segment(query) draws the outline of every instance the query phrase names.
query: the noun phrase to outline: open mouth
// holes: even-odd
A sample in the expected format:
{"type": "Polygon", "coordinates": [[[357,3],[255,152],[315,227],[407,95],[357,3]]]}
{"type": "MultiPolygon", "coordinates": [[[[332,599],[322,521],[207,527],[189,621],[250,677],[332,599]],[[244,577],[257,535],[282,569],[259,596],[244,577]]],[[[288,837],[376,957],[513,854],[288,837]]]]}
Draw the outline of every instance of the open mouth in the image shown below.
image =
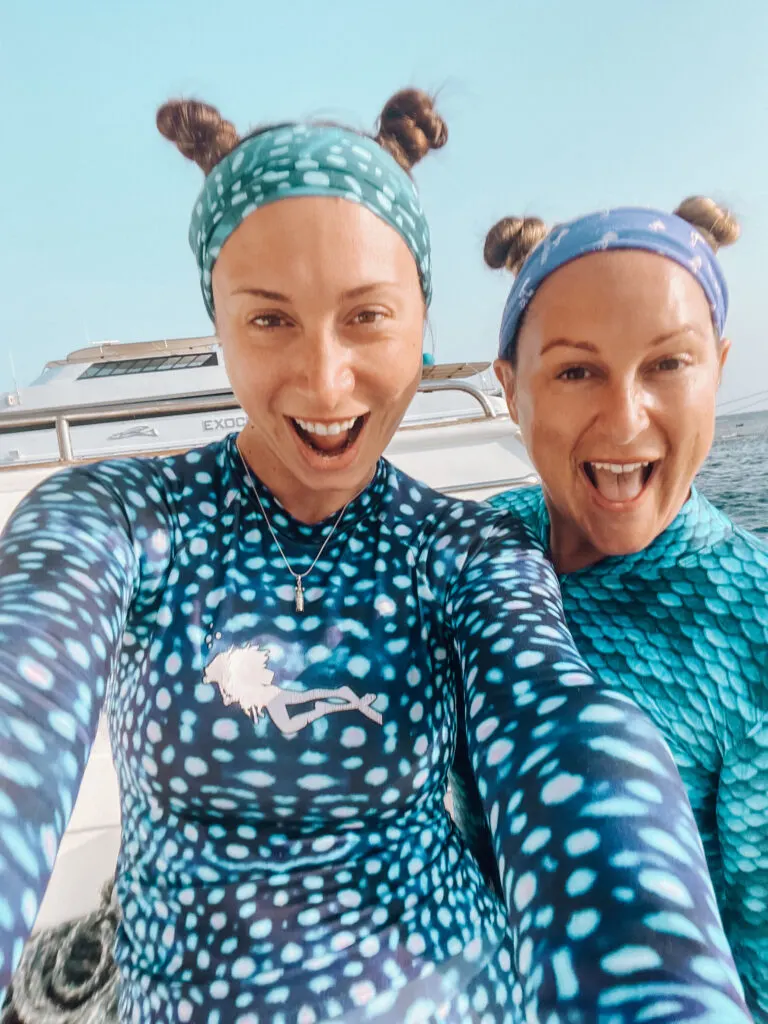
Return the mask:
{"type": "Polygon", "coordinates": [[[658,461],[641,461],[630,463],[594,462],[582,462],[582,468],[587,479],[591,485],[605,500],[618,503],[634,501],[645,491],[659,463],[658,461]]]}
{"type": "Polygon", "coordinates": [[[313,421],[290,417],[288,418],[295,432],[304,445],[312,451],[328,459],[332,459],[345,453],[357,442],[370,414],[366,414],[342,420],[328,421],[313,421]]]}

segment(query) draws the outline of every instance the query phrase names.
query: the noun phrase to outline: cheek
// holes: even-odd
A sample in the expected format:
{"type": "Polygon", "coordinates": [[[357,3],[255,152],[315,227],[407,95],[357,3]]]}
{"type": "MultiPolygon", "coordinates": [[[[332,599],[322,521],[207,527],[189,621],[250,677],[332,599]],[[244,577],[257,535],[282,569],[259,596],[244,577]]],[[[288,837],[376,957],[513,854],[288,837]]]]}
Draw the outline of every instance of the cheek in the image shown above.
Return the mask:
{"type": "Polygon", "coordinates": [[[279,392],[281,385],[280,377],[274,371],[280,367],[275,367],[270,359],[232,338],[220,338],[225,367],[229,381],[236,398],[251,420],[261,418],[269,410],[271,399],[279,392]]]}
{"type": "Polygon", "coordinates": [[[663,414],[670,437],[682,448],[687,448],[693,451],[695,457],[702,461],[708,451],[714,438],[717,388],[716,381],[708,377],[691,383],[670,401],[666,403],[663,414]]]}
{"type": "Polygon", "coordinates": [[[539,410],[547,405],[546,398],[541,388],[536,386],[535,377],[528,372],[526,367],[518,367],[514,379],[507,381],[507,391],[513,411],[517,417],[517,422],[525,440],[533,440],[533,434],[536,426],[540,419],[539,410]]]}
{"type": "Polygon", "coordinates": [[[249,367],[247,358],[243,358],[243,351],[237,343],[228,338],[225,340],[221,339],[225,367],[230,383],[235,391],[244,389],[248,390],[251,383],[252,374],[249,367]]]}
{"type": "Polygon", "coordinates": [[[385,381],[379,380],[369,388],[365,387],[361,381],[358,386],[360,392],[370,394],[373,400],[370,404],[373,409],[377,409],[387,423],[399,422],[406,413],[417,392],[421,378],[421,368],[419,364],[416,371],[409,374],[400,374],[397,378],[391,377],[385,381]]]}
{"type": "Polygon", "coordinates": [[[236,392],[237,382],[241,375],[238,372],[238,362],[235,350],[231,343],[227,339],[226,342],[219,332],[219,339],[225,370],[230,383],[236,392]]]}
{"type": "Polygon", "coordinates": [[[369,358],[361,358],[357,365],[353,364],[356,386],[389,401],[409,403],[421,382],[423,367],[421,342],[420,338],[415,341],[411,339],[408,343],[382,347],[381,351],[369,352],[369,358]]]}
{"type": "Polygon", "coordinates": [[[573,410],[567,409],[560,395],[556,395],[546,388],[526,385],[521,381],[517,397],[518,421],[525,444],[535,462],[540,465],[552,464],[569,459],[579,434],[579,423],[573,410]]]}

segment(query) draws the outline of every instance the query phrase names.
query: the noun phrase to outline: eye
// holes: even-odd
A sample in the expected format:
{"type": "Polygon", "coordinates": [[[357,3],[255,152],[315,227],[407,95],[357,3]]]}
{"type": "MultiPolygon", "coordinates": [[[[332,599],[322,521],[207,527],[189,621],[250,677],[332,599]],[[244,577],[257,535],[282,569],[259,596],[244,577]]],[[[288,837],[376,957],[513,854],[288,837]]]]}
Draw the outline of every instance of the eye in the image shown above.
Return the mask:
{"type": "Polygon", "coordinates": [[[384,318],[385,316],[384,312],[380,310],[370,309],[366,309],[355,314],[353,318],[353,322],[364,325],[372,324],[384,318]]]}
{"type": "Polygon", "coordinates": [[[249,324],[255,327],[266,330],[276,329],[287,324],[286,318],[279,314],[275,313],[259,314],[249,319],[249,324]]]}
{"type": "Polygon", "coordinates": [[[667,372],[679,370],[680,369],[687,365],[687,361],[677,355],[673,357],[668,357],[661,360],[656,364],[655,368],[659,370],[667,372]]]}
{"type": "Polygon", "coordinates": [[[562,371],[558,374],[557,379],[569,381],[573,381],[584,380],[591,376],[590,372],[586,367],[580,366],[572,366],[562,371]]]}

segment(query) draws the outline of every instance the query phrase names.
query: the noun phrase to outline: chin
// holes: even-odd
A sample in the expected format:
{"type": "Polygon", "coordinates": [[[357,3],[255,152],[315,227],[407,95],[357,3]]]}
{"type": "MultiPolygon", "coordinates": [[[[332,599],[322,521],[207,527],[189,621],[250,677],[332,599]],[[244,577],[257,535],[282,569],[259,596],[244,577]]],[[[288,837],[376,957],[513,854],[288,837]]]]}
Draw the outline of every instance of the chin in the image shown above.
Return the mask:
{"type": "Polygon", "coordinates": [[[296,477],[303,482],[308,489],[316,491],[329,490],[344,490],[364,487],[372,477],[378,460],[366,460],[358,456],[351,465],[338,469],[330,467],[314,469],[305,465],[296,467],[296,477]]]}
{"type": "Polygon", "coordinates": [[[632,530],[610,531],[604,534],[591,535],[592,545],[605,557],[618,557],[632,555],[644,550],[657,538],[659,531],[650,528],[632,530]]]}

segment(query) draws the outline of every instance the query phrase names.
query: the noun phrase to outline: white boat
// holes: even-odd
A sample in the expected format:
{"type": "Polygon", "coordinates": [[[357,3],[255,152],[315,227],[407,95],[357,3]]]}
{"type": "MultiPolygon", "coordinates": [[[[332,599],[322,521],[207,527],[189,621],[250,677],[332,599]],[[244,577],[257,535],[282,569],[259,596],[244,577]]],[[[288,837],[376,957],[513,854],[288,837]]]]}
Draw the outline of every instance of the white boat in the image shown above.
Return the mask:
{"type": "MultiPolygon", "coordinates": [[[[69,464],[106,458],[178,452],[210,442],[240,428],[246,420],[230,389],[216,337],[127,344],[106,343],[72,352],[65,359],[51,362],[31,385],[0,396],[0,529],[23,496],[45,477],[69,464]]],[[[491,380],[488,363],[452,363],[425,367],[422,384],[386,453],[392,462],[411,475],[448,494],[482,500],[504,489],[533,483],[537,479],[503,399],[491,380]]],[[[85,914],[97,906],[101,885],[113,874],[119,845],[120,819],[117,785],[106,732],[102,725],[91,755],[80,791],[35,928],[48,927],[85,914]]]]}

